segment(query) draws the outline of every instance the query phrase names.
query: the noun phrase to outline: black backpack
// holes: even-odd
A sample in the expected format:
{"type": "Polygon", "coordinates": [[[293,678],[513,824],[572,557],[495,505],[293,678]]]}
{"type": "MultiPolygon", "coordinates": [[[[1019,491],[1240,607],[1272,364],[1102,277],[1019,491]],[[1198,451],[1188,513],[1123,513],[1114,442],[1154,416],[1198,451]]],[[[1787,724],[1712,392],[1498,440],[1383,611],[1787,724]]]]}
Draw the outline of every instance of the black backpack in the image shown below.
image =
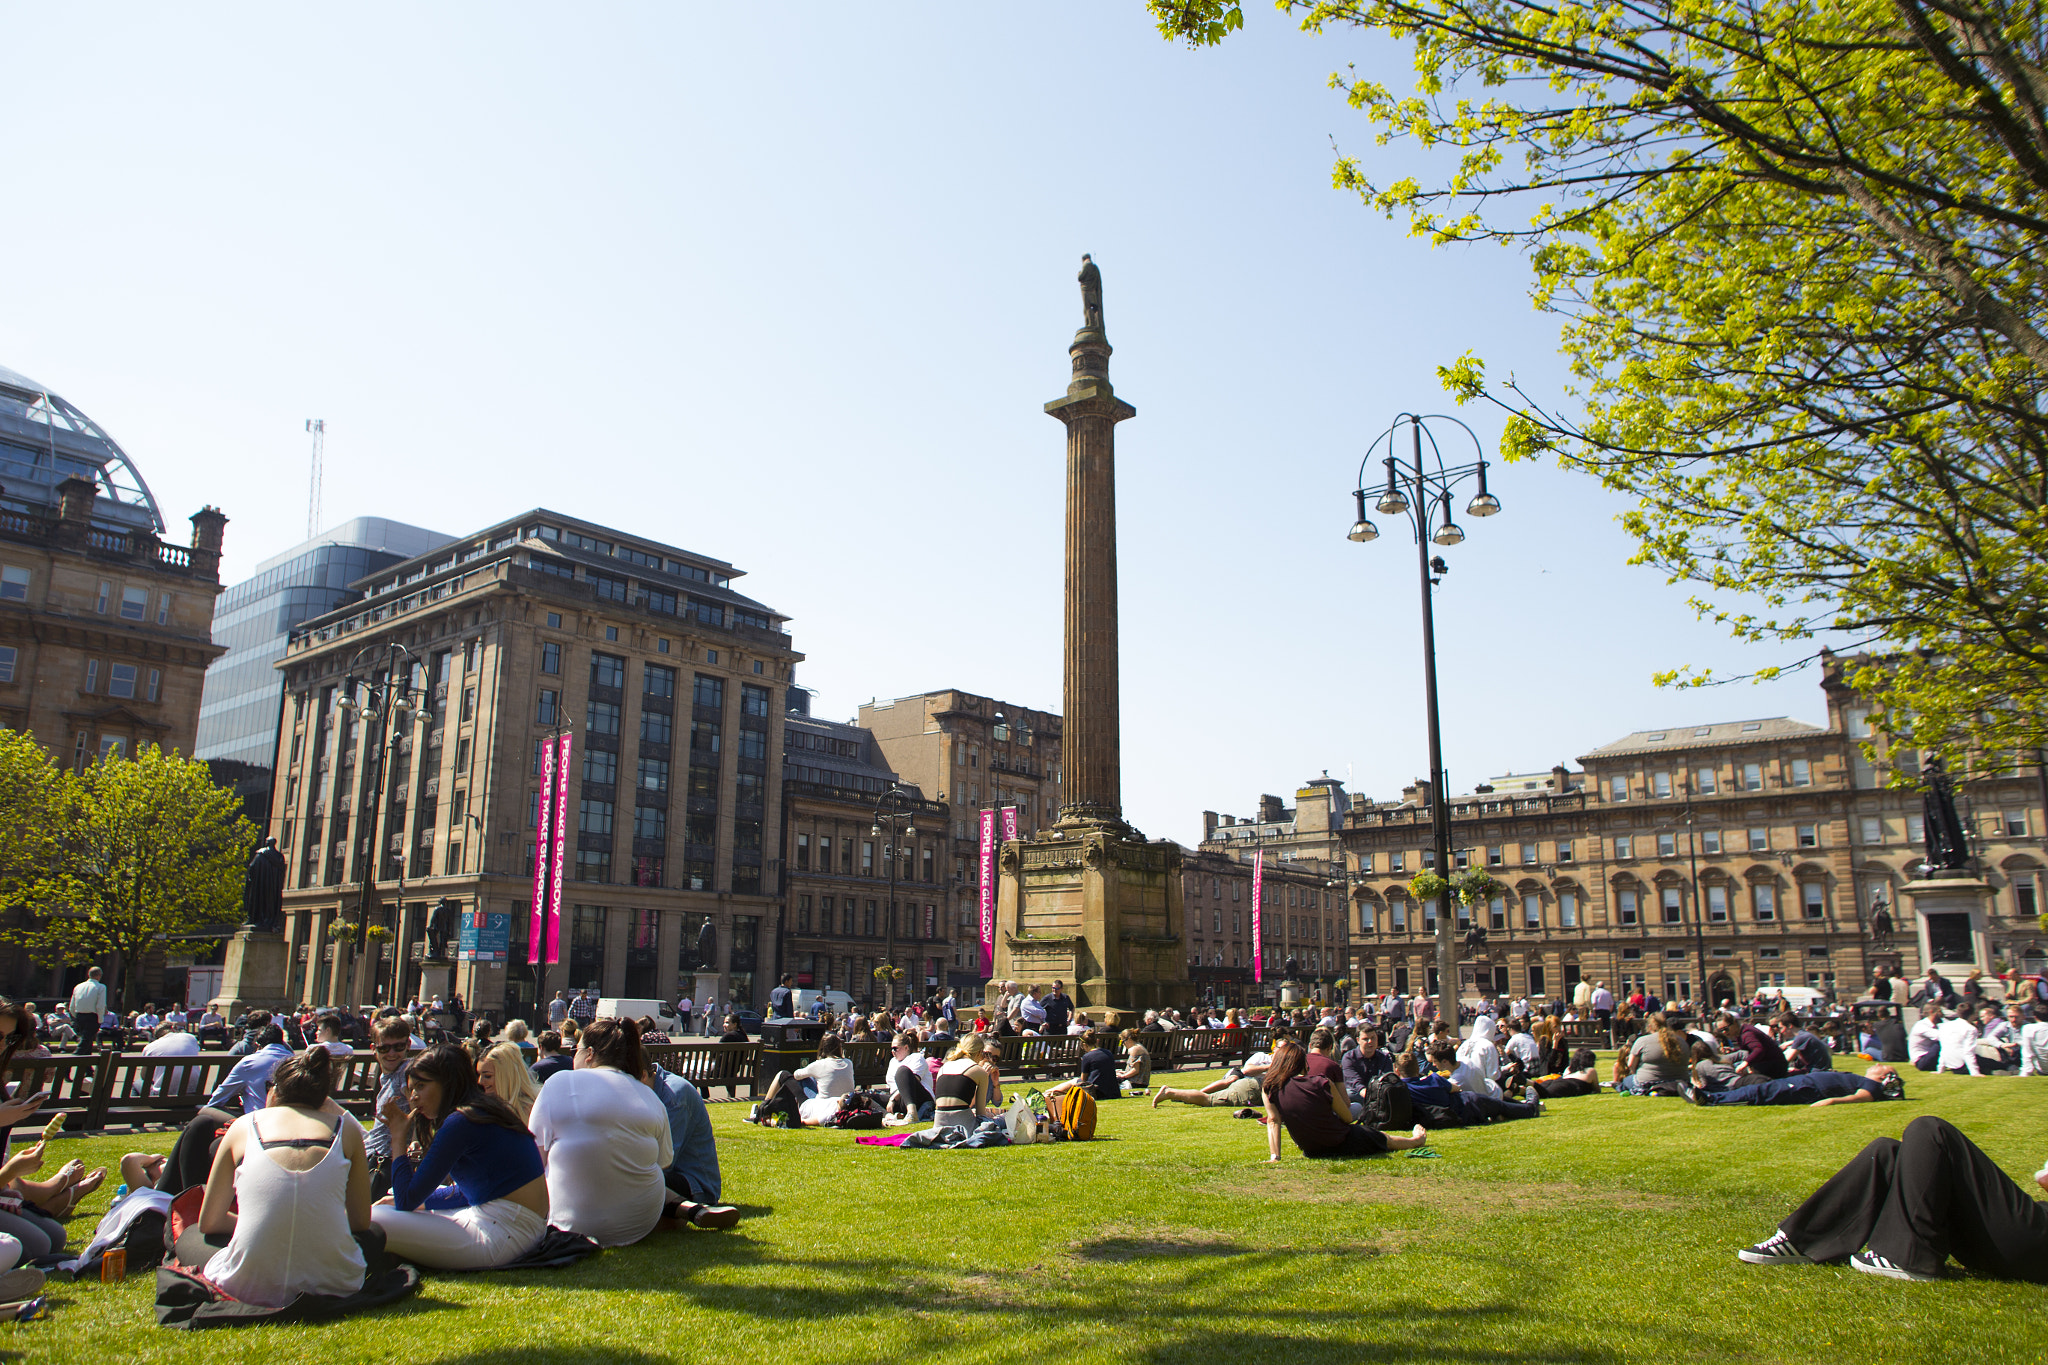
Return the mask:
{"type": "Polygon", "coordinates": [[[1404,1131],[1412,1127],[1414,1120],[1411,1096],[1404,1079],[1396,1073],[1388,1072],[1373,1078],[1363,1093],[1364,1122],[1382,1131],[1404,1131]]]}

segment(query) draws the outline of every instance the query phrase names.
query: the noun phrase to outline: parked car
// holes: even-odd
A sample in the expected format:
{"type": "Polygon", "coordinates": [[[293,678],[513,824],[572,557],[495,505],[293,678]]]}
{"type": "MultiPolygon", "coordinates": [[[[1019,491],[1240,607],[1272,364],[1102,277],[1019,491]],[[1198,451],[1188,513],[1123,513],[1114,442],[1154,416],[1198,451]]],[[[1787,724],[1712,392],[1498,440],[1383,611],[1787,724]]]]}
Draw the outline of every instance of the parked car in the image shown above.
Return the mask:
{"type": "Polygon", "coordinates": [[[751,1036],[758,1036],[764,1021],[760,1013],[749,1007],[727,1010],[726,1015],[736,1020],[741,1028],[751,1036]]]}

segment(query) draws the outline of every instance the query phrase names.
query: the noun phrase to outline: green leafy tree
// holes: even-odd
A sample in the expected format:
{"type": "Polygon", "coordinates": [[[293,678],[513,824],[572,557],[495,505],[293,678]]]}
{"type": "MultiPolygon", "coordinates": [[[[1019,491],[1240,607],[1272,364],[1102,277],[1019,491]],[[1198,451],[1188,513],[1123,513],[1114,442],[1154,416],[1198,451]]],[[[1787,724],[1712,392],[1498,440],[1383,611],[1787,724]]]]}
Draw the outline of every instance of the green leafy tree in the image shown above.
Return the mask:
{"type": "Polygon", "coordinates": [[[63,776],[48,753],[24,732],[0,729],[0,905],[13,919],[26,899],[29,889],[47,868],[53,833],[58,817],[63,776]]]}
{"type": "Polygon", "coordinates": [[[74,775],[60,773],[46,862],[25,890],[29,924],[6,931],[45,962],[66,964],[114,957],[116,989],[129,965],[139,963],[165,935],[192,933],[237,917],[246,862],[258,832],[240,813],[236,795],[212,783],[205,765],[149,746],[130,759],[111,757],[74,775]]]}
{"type": "MultiPolygon", "coordinates": [[[[1693,586],[1693,608],[1748,642],[1795,645],[1810,663],[1820,638],[1890,656],[1852,670],[1851,681],[1880,704],[1894,737],[1932,749],[1967,735],[1988,748],[2037,747],[2048,734],[2048,419],[2048,8],[2015,0],[1834,0],[1815,6],[1760,0],[1631,0],[1593,5],[1476,0],[1281,3],[1309,31],[1375,30],[1411,44],[1417,81],[1411,94],[1341,71],[1331,81],[1386,141],[1407,140],[1446,157],[1441,180],[1377,179],[1362,157],[1340,156],[1334,180],[1437,243],[1493,241],[1527,252],[1536,307],[1559,317],[1572,385],[1551,396],[1488,380],[1483,357],[1466,355],[1441,370],[1453,393],[1506,408],[1505,456],[1551,455],[1638,500],[1624,519],[1643,562],[1693,586]]],[[[1150,0],[1162,32],[1204,46],[1243,24],[1240,0],[1150,0]]],[[[1696,686],[1721,679],[1679,667],[1659,679],[1696,686]]]]}

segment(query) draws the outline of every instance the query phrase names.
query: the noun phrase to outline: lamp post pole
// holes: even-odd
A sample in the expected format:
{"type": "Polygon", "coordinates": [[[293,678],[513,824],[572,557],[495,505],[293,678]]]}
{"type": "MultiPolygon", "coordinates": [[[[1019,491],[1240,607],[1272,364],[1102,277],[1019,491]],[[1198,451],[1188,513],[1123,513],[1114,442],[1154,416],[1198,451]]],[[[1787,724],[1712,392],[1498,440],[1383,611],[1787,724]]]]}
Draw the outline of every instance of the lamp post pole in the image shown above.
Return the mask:
{"type": "MultiPolygon", "coordinates": [[[[379,741],[373,788],[376,798],[367,818],[371,844],[363,864],[356,941],[356,959],[351,964],[348,1000],[336,1003],[359,1003],[352,998],[362,989],[361,957],[369,942],[370,918],[376,904],[376,884],[388,837],[390,793],[385,787],[390,747],[406,737],[411,726],[431,724],[430,690],[410,684],[410,670],[421,662],[397,640],[362,650],[351,661],[342,689],[340,708],[379,728],[374,732],[379,741]],[[381,652],[386,657],[383,681],[360,678],[354,671],[361,660],[381,652]],[[407,671],[402,681],[400,667],[407,671]]],[[[401,841],[397,881],[398,902],[392,927],[395,990],[398,963],[397,936],[402,928],[405,848],[401,841]]],[[[368,976],[369,990],[376,990],[382,967],[373,961],[368,976]]]]}
{"type": "Polygon", "coordinates": [[[1486,490],[1486,460],[1446,467],[1427,420],[1441,420],[1459,426],[1480,450],[1477,436],[1460,420],[1440,414],[1424,416],[1403,413],[1365,453],[1354,494],[1357,515],[1347,538],[1362,543],[1378,538],[1378,529],[1366,516],[1365,466],[1383,440],[1387,445],[1384,488],[1374,508],[1387,515],[1407,515],[1415,535],[1420,595],[1432,834],[1436,874],[1439,879],[1436,944],[1439,1016],[1455,1028],[1459,1016],[1454,947],[1455,924],[1450,883],[1450,809],[1442,759],[1433,613],[1433,590],[1449,567],[1440,556],[1432,558],[1429,545],[1454,546],[1466,537],[1451,515],[1451,491],[1468,479],[1476,479],[1478,489],[1465,510],[1478,519],[1498,514],[1501,504],[1486,490]],[[1410,462],[1404,467],[1394,451],[1396,434],[1405,422],[1411,437],[1410,462]],[[1421,445],[1427,435],[1436,468],[1426,465],[1421,445]]]}
{"type": "Polygon", "coordinates": [[[898,909],[896,898],[897,860],[901,852],[900,841],[905,827],[914,828],[914,812],[905,810],[910,800],[900,788],[892,785],[877,804],[871,834],[884,840],[882,850],[888,869],[888,895],[885,918],[885,963],[890,970],[885,982],[885,1005],[893,1019],[894,1013],[895,938],[898,909]]]}

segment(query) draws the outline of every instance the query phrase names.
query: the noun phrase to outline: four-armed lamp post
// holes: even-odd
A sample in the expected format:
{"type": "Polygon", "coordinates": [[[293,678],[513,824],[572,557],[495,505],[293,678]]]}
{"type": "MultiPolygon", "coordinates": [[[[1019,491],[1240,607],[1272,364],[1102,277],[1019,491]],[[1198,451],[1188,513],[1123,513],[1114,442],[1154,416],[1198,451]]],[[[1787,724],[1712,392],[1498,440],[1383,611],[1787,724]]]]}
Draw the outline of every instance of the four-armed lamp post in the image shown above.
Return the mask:
{"type": "Polygon", "coordinates": [[[1482,453],[1477,436],[1460,420],[1440,414],[1421,416],[1403,413],[1368,450],[1359,470],[1355,492],[1356,518],[1347,535],[1354,542],[1370,542],[1381,534],[1366,512],[1365,468],[1384,441],[1390,453],[1384,458],[1385,482],[1374,509],[1385,515],[1406,515],[1414,531],[1421,594],[1422,640],[1429,760],[1428,799],[1431,807],[1435,873],[1442,883],[1438,898],[1436,942],[1439,1016],[1455,1028],[1459,1018],[1450,881],[1451,836],[1449,795],[1442,762],[1433,618],[1433,590],[1449,567],[1440,556],[1431,558],[1430,545],[1453,546],[1465,540],[1465,531],[1452,519],[1451,492],[1467,480],[1476,480],[1476,491],[1464,510],[1474,518],[1491,517],[1500,511],[1500,503],[1486,488],[1487,461],[1482,457],[1469,464],[1445,466],[1436,439],[1424,422],[1435,419],[1458,425],[1473,442],[1476,455],[1482,453]],[[1404,423],[1411,434],[1411,458],[1405,465],[1395,452],[1395,440],[1404,423]],[[1425,465],[1422,444],[1428,436],[1434,469],[1425,465]]]}

